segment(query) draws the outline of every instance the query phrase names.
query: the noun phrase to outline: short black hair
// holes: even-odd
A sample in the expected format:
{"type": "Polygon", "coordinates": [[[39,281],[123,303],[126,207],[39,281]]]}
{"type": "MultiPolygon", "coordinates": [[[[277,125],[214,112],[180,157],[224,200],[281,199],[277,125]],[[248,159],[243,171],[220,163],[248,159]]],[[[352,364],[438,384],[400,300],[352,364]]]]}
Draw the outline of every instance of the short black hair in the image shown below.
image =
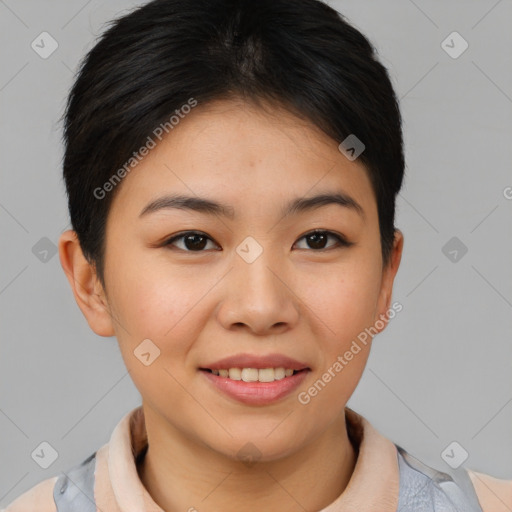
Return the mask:
{"type": "Polygon", "coordinates": [[[367,170],[377,202],[383,263],[388,264],[394,237],[395,200],[403,180],[404,162],[401,117],[398,102],[386,68],[378,61],[374,45],[337,11],[318,0],[154,0],[108,23],[109,27],[83,59],[68,98],[64,116],[64,145],[63,170],[71,223],[86,259],[95,265],[97,275],[104,286],[105,225],[112,200],[119,187],[111,179],[117,174],[119,180],[127,171],[127,163],[148,140],[157,126],[165,125],[170,132],[170,116],[193,101],[200,105],[218,99],[240,98],[258,103],[262,100],[285,108],[296,116],[311,122],[339,144],[353,133],[366,146],[359,158],[367,170]]]}

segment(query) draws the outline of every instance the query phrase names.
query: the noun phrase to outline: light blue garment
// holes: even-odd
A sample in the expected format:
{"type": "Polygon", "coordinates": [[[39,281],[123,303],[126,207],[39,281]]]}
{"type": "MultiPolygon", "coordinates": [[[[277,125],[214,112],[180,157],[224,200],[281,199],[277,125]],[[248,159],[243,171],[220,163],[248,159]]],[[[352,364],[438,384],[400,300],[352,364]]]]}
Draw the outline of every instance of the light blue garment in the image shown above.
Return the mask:
{"type": "MultiPolygon", "coordinates": [[[[439,471],[427,466],[409,454],[396,444],[400,480],[399,491],[399,500],[397,512],[482,512],[475,490],[466,469],[461,467],[456,470],[439,471]]],[[[96,506],[94,496],[94,475],[96,460],[94,453],[81,463],[60,476],[56,482],[53,494],[58,512],[96,512],[96,506]]]]}
{"type": "Polygon", "coordinates": [[[409,454],[402,448],[395,444],[398,454],[400,476],[399,495],[399,504],[396,512],[482,512],[473,484],[466,469],[461,466],[456,470],[449,469],[445,472],[438,471],[424,464],[409,454]]]}
{"type": "Polygon", "coordinates": [[[94,486],[95,478],[94,474],[96,465],[96,451],[80,464],[75,466],[68,471],[61,474],[54,485],[53,495],[57,510],[57,512],[96,512],[96,507],[94,495],[94,486]]]}

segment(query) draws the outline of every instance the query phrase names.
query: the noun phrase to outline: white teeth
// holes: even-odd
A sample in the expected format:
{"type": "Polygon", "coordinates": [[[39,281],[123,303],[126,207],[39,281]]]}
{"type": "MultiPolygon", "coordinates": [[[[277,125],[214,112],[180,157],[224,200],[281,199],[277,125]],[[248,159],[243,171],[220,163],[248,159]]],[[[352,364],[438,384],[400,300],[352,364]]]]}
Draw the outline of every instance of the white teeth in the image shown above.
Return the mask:
{"type": "Polygon", "coordinates": [[[229,369],[229,378],[233,380],[238,380],[238,381],[242,379],[242,373],[241,369],[237,368],[233,368],[229,369]]]}
{"type": "Polygon", "coordinates": [[[245,382],[272,382],[275,380],[280,380],[286,377],[289,377],[293,375],[294,371],[293,369],[286,369],[282,367],[276,368],[267,368],[263,369],[247,368],[239,369],[241,368],[232,368],[228,369],[212,370],[212,373],[221,377],[227,377],[233,380],[239,381],[241,380],[245,382]]]}
{"type": "MultiPolygon", "coordinates": [[[[286,373],[285,369],[281,367],[274,369],[274,379],[276,380],[280,380],[285,377],[286,373]]],[[[293,374],[293,369],[292,372],[293,374]]]]}
{"type": "Polygon", "coordinates": [[[259,371],[258,369],[250,368],[243,368],[241,372],[241,377],[244,382],[254,382],[258,381],[259,371]]]}
{"type": "Polygon", "coordinates": [[[259,369],[259,381],[262,382],[272,382],[275,380],[274,377],[274,370],[273,368],[269,368],[267,369],[259,369]]]}

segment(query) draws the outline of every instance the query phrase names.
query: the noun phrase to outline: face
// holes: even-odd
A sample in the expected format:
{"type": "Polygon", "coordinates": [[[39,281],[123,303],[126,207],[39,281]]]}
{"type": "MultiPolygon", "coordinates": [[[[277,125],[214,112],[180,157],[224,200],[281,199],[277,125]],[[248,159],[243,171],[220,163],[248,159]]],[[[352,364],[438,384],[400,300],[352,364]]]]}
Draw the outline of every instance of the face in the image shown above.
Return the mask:
{"type": "Polygon", "coordinates": [[[105,296],[124,361],[143,399],[146,415],[172,432],[232,458],[250,441],[266,459],[271,460],[293,453],[327,431],[343,411],[360,378],[369,354],[371,339],[348,361],[344,356],[364,329],[373,326],[388,309],[395,268],[382,266],[376,198],[361,162],[348,160],[333,141],[307,123],[282,110],[265,110],[231,99],[198,106],[125,177],[112,204],[106,229],[105,296]],[[340,201],[303,202],[319,195],[339,195],[340,201]],[[293,375],[283,377],[283,370],[257,370],[267,368],[295,370],[293,375]],[[223,205],[202,207],[198,198],[223,205]],[[177,196],[190,196],[193,200],[176,202],[177,196]],[[256,378],[273,382],[249,382],[256,378]]]}

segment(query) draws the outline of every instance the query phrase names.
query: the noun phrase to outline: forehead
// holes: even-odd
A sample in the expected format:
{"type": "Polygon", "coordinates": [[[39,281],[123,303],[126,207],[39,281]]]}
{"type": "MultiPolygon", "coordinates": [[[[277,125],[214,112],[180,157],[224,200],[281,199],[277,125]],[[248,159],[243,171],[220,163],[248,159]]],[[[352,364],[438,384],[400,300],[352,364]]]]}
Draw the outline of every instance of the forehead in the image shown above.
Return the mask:
{"type": "Polygon", "coordinates": [[[252,203],[255,212],[265,204],[284,203],[288,197],[308,196],[327,191],[342,191],[354,198],[366,210],[375,210],[375,197],[365,168],[359,160],[349,161],[338,149],[338,144],[307,120],[300,119],[283,108],[265,104],[264,108],[239,100],[219,100],[197,106],[174,126],[123,180],[111,208],[125,214],[127,209],[140,208],[164,193],[178,192],[217,199],[224,203],[242,206],[246,212],[252,203]]]}

